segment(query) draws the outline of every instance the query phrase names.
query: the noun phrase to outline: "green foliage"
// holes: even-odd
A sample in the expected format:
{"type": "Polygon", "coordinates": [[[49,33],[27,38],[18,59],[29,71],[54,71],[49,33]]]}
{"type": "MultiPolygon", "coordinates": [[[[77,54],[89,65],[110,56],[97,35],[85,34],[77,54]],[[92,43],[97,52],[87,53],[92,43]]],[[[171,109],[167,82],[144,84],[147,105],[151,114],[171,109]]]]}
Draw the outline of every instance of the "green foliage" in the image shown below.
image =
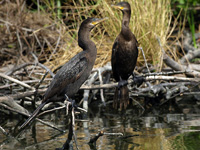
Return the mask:
{"type": "Polygon", "coordinates": [[[177,5],[176,6],[181,9],[181,8],[184,9],[186,9],[189,5],[189,7],[196,6],[200,1],[200,0],[172,0],[172,4],[176,4],[177,2],[177,5]]]}
{"type": "Polygon", "coordinates": [[[61,0],[57,0],[57,17],[60,19],[62,19],[61,4],[61,0]]]}
{"type": "Polygon", "coordinates": [[[200,58],[196,58],[191,61],[193,63],[199,63],[200,62],[200,58]]]}
{"type": "Polygon", "coordinates": [[[62,19],[61,4],[61,0],[41,0],[38,4],[38,1],[36,0],[32,0],[33,3],[37,5],[38,8],[39,6],[39,10],[40,10],[44,13],[48,12],[52,14],[53,18],[55,18],[62,19]]]}
{"type": "Polygon", "coordinates": [[[188,22],[192,35],[194,46],[196,49],[197,47],[195,37],[195,24],[194,15],[196,12],[197,11],[191,8],[195,7],[198,4],[200,4],[200,0],[172,0],[171,2],[172,8],[175,4],[176,8],[174,13],[175,13],[176,16],[180,10],[183,10],[183,12],[186,16],[188,22]]]}
{"type": "Polygon", "coordinates": [[[197,150],[199,149],[200,141],[199,143],[200,139],[199,132],[192,132],[188,133],[184,133],[179,135],[172,141],[173,149],[174,150],[197,150]]]}

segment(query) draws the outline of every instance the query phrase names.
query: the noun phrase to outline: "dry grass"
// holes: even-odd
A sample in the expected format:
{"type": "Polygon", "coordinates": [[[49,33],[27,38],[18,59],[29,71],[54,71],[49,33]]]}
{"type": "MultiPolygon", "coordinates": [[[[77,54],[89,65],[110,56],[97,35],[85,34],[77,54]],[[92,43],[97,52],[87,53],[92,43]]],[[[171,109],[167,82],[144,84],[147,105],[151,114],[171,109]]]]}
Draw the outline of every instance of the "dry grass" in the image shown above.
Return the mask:
{"type": "MultiPolygon", "coordinates": [[[[132,31],[136,36],[140,44],[143,48],[148,62],[152,63],[158,66],[157,69],[162,68],[162,55],[161,50],[157,41],[156,36],[160,38],[163,45],[165,45],[171,29],[170,27],[171,17],[170,0],[127,0],[131,5],[132,10],[132,14],[130,23],[130,27],[132,31]]],[[[73,25],[74,29],[72,29],[74,34],[77,35],[77,29],[76,29],[80,24],[82,22],[82,18],[93,17],[100,17],[98,18],[107,17],[110,19],[103,23],[94,29],[91,34],[92,39],[96,44],[98,50],[98,54],[96,62],[96,67],[101,66],[110,61],[111,55],[111,51],[114,40],[119,33],[121,29],[121,25],[122,13],[118,10],[113,9],[110,4],[115,4],[120,1],[118,0],[112,3],[107,0],[100,0],[93,4],[79,0],[79,2],[74,2],[74,6],[65,6],[68,8],[73,9],[72,14],[67,14],[71,19],[75,21],[73,25]],[[97,15],[93,15],[95,11],[97,15]]],[[[57,64],[62,64],[64,63],[78,52],[82,50],[75,43],[74,47],[67,46],[72,44],[68,41],[66,41],[66,45],[64,51],[60,53],[62,59],[56,60],[61,62],[57,64]]],[[[138,59],[138,65],[143,65],[144,61],[141,52],[138,59]]],[[[71,41],[72,43],[77,41],[77,36],[75,36],[74,40],[71,41]]],[[[67,32],[71,32],[70,30],[67,32]]]]}
{"type": "MultiPolygon", "coordinates": [[[[23,19],[22,15],[15,16],[10,15],[10,21],[6,15],[3,19],[12,23],[15,30],[21,30],[20,36],[23,47],[27,46],[27,51],[31,51],[36,54],[41,62],[46,61],[47,66],[54,70],[59,66],[67,62],[72,57],[82,50],[78,45],[77,38],[78,28],[83,20],[88,17],[95,17],[100,18],[109,17],[109,20],[106,21],[97,26],[91,33],[91,39],[95,42],[98,52],[95,67],[103,66],[105,64],[110,61],[113,42],[121,29],[122,12],[111,7],[111,4],[115,4],[119,2],[119,0],[112,2],[109,0],[98,0],[94,3],[81,0],[71,0],[70,3],[66,3],[62,8],[67,10],[63,16],[66,16],[66,24],[61,20],[55,18],[56,13],[52,13],[55,9],[56,6],[48,4],[49,8],[41,9],[37,12],[28,12],[22,4],[16,10],[19,14],[22,13],[25,19],[23,19]],[[26,32],[20,28],[23,27],[36,30],[34,32],[40,41],[40,44],[32,33],[26,32]],[[21,23],[15,23],[11,17],[15,17],[21,23]],[[31,44],[31,42],[27,44],[27,41],[33,41],[31,44]],[[24,42],[22,39],[28,39],[24,42]],[[23,9],[23,12],[19,11],[23,9]]],[[[156,65],[158,71],[162,66],[162,55],[161,50],[157,41],[156,36],[160,38],[163,45],[165,45],[170,34],[173,28],[170,28],[171,17],[170,0],[126,0],[131,4],[132,12],[130,27],[132,31],[136,36],[140,44],[143,48],[148,62],[156,65]]],[[[138,59],[138,65],[144,65],[144,61],[141,52],[138,59]]],[[[7,37],[9,34],[3,32],[6,28],[7,24],[3,23],[2,33],[7,37]]],[[[16,48],[21,46],[18,41],[16,48]]],[[[15,34],[15,43],[17,38],[15,34]]],[[[49,1],[44,0],[44,3],[49,1]]],[[[28,60],[31,57],[27,56],[28,60]]],[[[51,1],[53,5],[54,0],[51,1]]],[[[10,8],[12,7],[8,6],[6,7],[10,8]]],[[[14,29],[12,33],[15,33],[14,29]]]]}
{"type": "Polygon", "coordinates": [[[59,35],[57,31],[57,28],[55,24],[48,14],[33,12],[27,11],[26,6],[22,3],[18,4],[10,2],[4,2],[0,7],[0,64],[1,66],[5,66],[9,64],[18,65],[24,63],[30,62],[35,60],[30,53],[34,53],[38,58],[42,62],[46,61],[49,55],[46,51],[46,47],[50,47],[54,42],[55,44],[59,35]]]}

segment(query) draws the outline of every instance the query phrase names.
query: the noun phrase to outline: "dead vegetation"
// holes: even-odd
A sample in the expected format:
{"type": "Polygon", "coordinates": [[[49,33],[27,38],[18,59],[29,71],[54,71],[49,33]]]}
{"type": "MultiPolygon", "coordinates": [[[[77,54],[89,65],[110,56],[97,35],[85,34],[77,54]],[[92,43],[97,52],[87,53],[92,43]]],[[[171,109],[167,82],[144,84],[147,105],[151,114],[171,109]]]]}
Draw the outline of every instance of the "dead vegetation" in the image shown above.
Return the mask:
{"type": "MultiPolygon", "coordinates": [[[[111,67],[105,64],[110,61],[112,45],[115,38],[119,32],[121,27],[121,12],[115,10],[111,8],[111,1],[98,1],[94,3],[89,1],[85,2],[81,1],[71,1],[63,6],[61,10],[65,10],[62,15],[64,19],[59,19],[54,12],[55,7],[46,1],[42,1],[48,6],[46,9],[40,9],[33,11],[26,5],[26,1],[21,0],[16,2],[4,2],[0,7],[0,36],[2,37],[0,41],[0,62],[1,66],[0,71],[8,76],[12,76],[19,81],[17,84],[3,79],[1,89],[10,89],[10,91],[5,90],[5,94],[11,94],[23,91],[16,86],[20,81],[27,83],[26,87],[32,87],[28,89],[36,89],[38,81],[41,79],[46,71],[53,75],[52,71],[56,71],[62,65],[81,50],[77,43],[77,33],[79,25],[84,18],[91,17],[109,17],[108,21],[95,28],[91,34],[91,36],[97,47],[98,51],[96,62],[96,69],[89,80],[85,84],[91,86],[93,83],[101,85],[95,88],[101,90],[101,98],[104,104],[105,102],[102,88],[107,88],[104,84],[109,83],[111,67]],[[104,72],[109,72],[102,78],[104,72]]],[[[150,71],[146,69],[142,52],[138,59],[138,63],[136,71],[147,80],[147,76],[159,76],[164,73],[151,73],[157,70],[161,70],[165,72],[174,71],[180,74],[181,78],[185,76],[196,77],[197,79],[186,79],[187,81],[198,82],[200,74],[197,64],[191,64],[191,60],[199,57],[199,50],[192,47],[189,42],[190,36],[183,35],[181,29],[177,37],[172,34],[178,22],[176,18],[171,26],[171,12],[168,0],[155,2],[151,1],[129,1],[132,7],[132,15],[130,27],[135,34],[140,44],[143,48],[150,71]],[[181,34],[184,38],[179,38],[181,34]],[[171,42],[167,41],[167,39],[171,39],[171,42]]],[[[166,78],[155,77],[153,80],[161,80],[161,82],[154,82],[147,84],[150,86],[157,84],[161,84],[166,78]]],[[[45,79],[40,88],[46,88],[51,79],[45,79]]],[[[167,80],[176,80],[176,78],[167,77],[167,80]]],[[[117,86],[111,84],[107,86],[111,88],[117,86]]],[[[22,94],[19,98],[23,98],[27,96],[22,94]]],[[[33,90],[32,93],[28,91],[29,95],[34,94],[33,90]]],[[[87,100],[89,96],[89,92],[87,92],[87,100]]],[[[88,88],[93,90],[93,86],[88,88]]],[[[16,94],[13,98],[17,98],[16,94]]],[[[41,93],[40,89],[38,92],[41,93]]]]}
{"type": "Polygon", "coordinates": [[[37,54],[40,61],[46,61],[48,52],[45,47],[52,46],[47,43],[55,44],[58,36],[55,25],[53,25],[53,22],[47,14],[43,14],[39,15],[36,13],[29,12],[26,8],[25,4],[18,5],[14,3],[6,3],[3,5],[1,5],[0,9],[1,15],[0,19],[1,25],[0,30],[1,42],[0,40],[1,46],[0,56],[1,58],[1,66],[5,66],[9,64],[15,65],[19,65],[25,63],[33,61],[33,56],[32,58],[31,53],[37,54]]]}
{"type": "MultiPolygon", "coordinates": [[[[64,20],[59,20],[52,12],[55,8],[46,1],[42,2],[48,6],[45,10],[31,11],[27,8],[26,1],[20,1],[17,3],[5,2],[0,6],[1,24],[0,33],[2,37],[0,41],[1,48],[0,55],[1,60],[0,64],[4,66],[8,64],[17,65],[33,61],[34,59],[31,55],[33,52],[37,57],[40,63],[44,63],[53,70],[66,62],[81,50],[77,44],[77,33],[79,25],[84,18],[91,17],[109,17],[109,20],[96,28],[94,30],[91,35],[93,40],[96,44],[98,50],[98,54],[96,62],[96,67],[102,66],[109,62],[110,60],[113,41],[120,30],[121,26],[121,12],[118,11],[111,8],[112,1],[98,1],[94,3],[87,1],[78,1],[80,0],[67,3],[61,8],[64,10],[63,14],[64,20]]],[[[140,44],[143,48],[148,62],[155,64],[161,64],[156,67],[157,69],[162,67],[161,50],[155,36],[159,36],[163,45],[165,45],[169,34],[172,28],[170,28],[171,14],[168,0],[155,2],[151,1],[147,1],[143,3],[142,1],[129,1],[132,7],[132,15],[130,27],[135,34],[140,44]]],[[[138,60],[139,65],[144,65],[144,60],[141,54],[138,60]]]]}
{"type": "MultiPolygon", "coordinates": [[[[41,9],[33,11],[27,6],[26,1],[21,0],[16,2],[3,2],[0,8],[0,49],[1,47],[0,56],[1,72],[2,72],[9,76],[14,75],[19,81],[32,80],[37,80],[41,79],[45,71],[49,71],[52,77],[53,75],[50,70],[55,71],[81,50],[77,43],[77,33],[79,25],[84,18],[91,17],[97,17],[101,18],[105,17],[109,17],[108,21],[97,27],[92,31],[91,36],[97,47],[98,51],[96,62],[96,68],[102,67],[110,61],[112,45],[115,38],[119,33],[121,26],[121,12],[118,11],[111,8],[111,1],[99,1],[95,2],[78,0],[76,1],[71,1],[62,6],[63,13],[62,15],[64,19],[59,19],[54,12],[56,7],[46,1],[42,1],[48,8],[37,7],[41,9]]],[[[145,68],[144,59],[141,52],[138,59],[138,63],[136,71],[139,73],[151,73],[157,70],[179,71],[186,74],[186,76],[200,77],[199,72],[198,65],[191,64],[191,60],[199,56],[199,50],[188,53],[192,47],[190,45],[191,43],[186,39],[191,38],[182,34],[183,30],[180,30],[177,37],[172,35],[173,32],[178,22],[175,18],[173,24],[171,24],[171,19],[172,17],[169,0],[159,1],[155,3],[152,1],[129,1],[132,7],[132,14],[130,27],[135,34],[140,44],[143,48],[150,70],[150,72],[145,68]],[[166,65],[173,69],[165,68],[166,65]],[[173,41],[169,42],[169,37],[173,41]],[[181,34],[183,38],[179,38],[181,34]]],[[[29,85],[34,86],[36,82],[33,82],[29,85]]],[[[104,84],[102,80],[100,84],[104,84]]]]}
{"type": "MultiPolygon", "coordinates": [[[[42,96],[52,78],[46,77],[41,84],[41,79],[45,72],[49,72],[51,76],[55,75],[51,72],[55,71],[81,50],[77,43],[77,34],[78,28],[83,19],[89,17],[109,17],[108,21],[97,27],[92,31],[91,36],[97,47],[98,51],[95,68],[90,77],[81,88],[85,92],[80,99],[80,105],[83,101],[83,107],[86,108],[91,101],[97,97],[102,100],[103,104],[109,105],[111,101],[106,101],[113,96],[113,90],[117,85],[117,83],[113,83],[110,63],[111,51],[113,42],[121,27],[121,12],[115,10],[110,7],[113,2],[106,0],[93,3],[89,1],[73,0],[61,7],[64,11],[62,15],[64,19],[61,19],[54,14],[55,9],[51,4],[45,9],[40,9],[33,11],[26,5],[26,1],[21,0],[16,2],[4,2],[0,7],[0,82],[0,88],[1,92],[0,101],[0,106],[4,109],[24,115],[28,117],[28,113],[24,106],[34,106],[41,102],[42,96]]],[[[129,84],[130,94],[131,100],[138,105],[143,114],[145,110],[144,106],[149,102],[159,100],[159,106],[177,97],[192,95],[190,96],[200,95],[199,91],[200,71],[198,63],[193,63],[192,60],[200,57],[200,49],[195,49],[191,44],[190,35],[181,29],[175,34],[173,34],[178,22],[176,18],[171,25],[172,17],[169,0],[157,1],[136,1],[128,0],[132,7],[132,15],[130,27],[135,34],[140,44],[143,48],[150,71],[146,68],[141,51],[138,60],[136,72],[137,76],[143,79],[144,83],[140,85],[136,86],[134,80],[130,77],[129,84]],[[140,98],[144,101],[136,101],[135,98],[140,98]]],[[[42,114],[65,108],[64,103],[58,104],[62,106],[47,111],[42,114]]],[[[52,128],[62,131],[51,125],[52,128]]],[[[196,96],[197,101],[199,96],[196,96]]],[[[38,119],[37,120],[42,122],[42,120],[38,119]]]]}

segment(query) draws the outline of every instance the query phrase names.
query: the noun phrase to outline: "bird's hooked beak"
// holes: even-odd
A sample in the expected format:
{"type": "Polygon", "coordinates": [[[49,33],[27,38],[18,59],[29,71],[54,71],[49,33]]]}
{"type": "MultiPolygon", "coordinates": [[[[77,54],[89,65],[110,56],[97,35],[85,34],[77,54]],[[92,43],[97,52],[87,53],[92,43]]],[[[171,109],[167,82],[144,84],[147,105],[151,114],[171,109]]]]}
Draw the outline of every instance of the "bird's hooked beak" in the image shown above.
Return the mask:
{"type": "Polygon", "coordinates": [[[101,18],[95,18],[93,22],[92,20],[92,25],[96,25],[99,24],[99,23],[104,21],[108,19],[108,17],[103,18],[99,19],[101,18]]]}
{"type": "Polygon", "coordinates": [[[117,9],[123,10],[125,8],[122,6],[118,5],[114,5],[112,4],[111,6],[117,9]]]}

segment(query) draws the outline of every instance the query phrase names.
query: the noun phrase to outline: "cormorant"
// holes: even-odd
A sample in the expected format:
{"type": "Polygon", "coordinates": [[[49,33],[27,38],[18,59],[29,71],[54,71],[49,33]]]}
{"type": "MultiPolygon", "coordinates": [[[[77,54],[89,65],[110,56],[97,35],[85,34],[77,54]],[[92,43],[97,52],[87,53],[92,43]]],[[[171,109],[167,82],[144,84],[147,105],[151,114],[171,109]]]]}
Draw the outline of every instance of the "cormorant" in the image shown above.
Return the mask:
{"type": "Polygon", "coordinates": [[[129,24],[131,15],[131,8],[129,3],[127,2],[120,2],[116,5],[112,5],[113,7],[121,10],[123,14],[122,25],[121,31],[115,40],[114,45],[113,43],[111,62],[112,66],[112,70],[114,78],[118,83],[118,86],[115,91],[114,101],[113,105],[116,109],[117,108],[118,100],[120,100],[120,109],[125,108],[126,108],[129,102],[129,91],[127,86],[128,82],[127,81],[129,77],[133,74],[133,71],[136,65],[138,54],[138,43],[135,36],[131,31],[129,28],[129,24]]]}
{"type": "Polygon", "coordinates": [[[68,97],[72,97],[75,93],[77,93],[82,84],[86,81],[89,76],[94,65],[97,53],[97,50],[95,45],[93,41],[90,40],[90,32],[94,27],[94,26],[108,18],[99,19],[97,18],[88,18],[82,22],[80,28],[78,32],[78,42],[79,46],[83,49],[83,51],[79,53],[72,58],[65,64],[62,67],[56,74],[52,80],[49,87],[48,88],[44,95],[44,98],[42,102],[38,107],[32,114],[23,124],[20,128],[23,128],[32,121],[44,106],[46,104],[49,102],[62,101],[64,101],[65,97],[65,93],[68,97]]]}

